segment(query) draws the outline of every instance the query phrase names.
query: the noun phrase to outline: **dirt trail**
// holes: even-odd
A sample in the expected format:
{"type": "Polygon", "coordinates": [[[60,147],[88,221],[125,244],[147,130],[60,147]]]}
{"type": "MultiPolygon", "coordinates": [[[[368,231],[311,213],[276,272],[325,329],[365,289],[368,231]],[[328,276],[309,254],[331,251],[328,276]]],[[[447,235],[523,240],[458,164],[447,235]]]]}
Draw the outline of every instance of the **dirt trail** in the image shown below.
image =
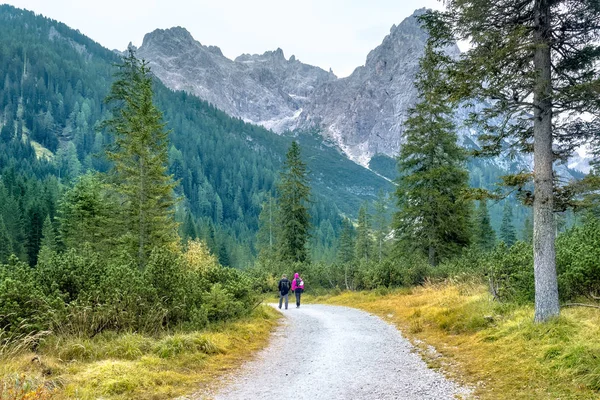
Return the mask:
{"type": "Polygon", "coordinates": [[[284,325],[276,332],[269,346],[254,360],[245,364],[223,389],[214,395],[213,399],[300,399],[321,400],[350,399],[354,400],[371,399],[375,400],[394,399],[453,399],[457,396],[468,397],[469,391],[448,380],[439,373],[430,369],[413,350],[413,346],[402,336],[395,327],[368,313],[345,307],[307,304],[298,309],[293,306],[283,311],[286,318],[284,325]]]}

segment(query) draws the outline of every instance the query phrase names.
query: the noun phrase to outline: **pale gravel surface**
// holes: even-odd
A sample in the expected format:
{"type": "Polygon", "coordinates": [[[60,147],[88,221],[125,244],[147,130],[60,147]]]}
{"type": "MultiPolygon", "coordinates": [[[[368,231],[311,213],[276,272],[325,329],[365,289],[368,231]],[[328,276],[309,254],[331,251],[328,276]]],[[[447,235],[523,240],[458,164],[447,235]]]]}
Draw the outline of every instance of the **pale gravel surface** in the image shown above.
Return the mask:
{"type": "Polygon", "coordinates": [[[284,310],[285,322],[275,333],[268,347],[225,382],[225,387],[211,396],[215,399],[299,399],[322,400],[353,399],[362,400],[411,399],[445,399],[468,398],[469,391],[448,380],[438,372],[428,368],[409,343],[395,327],[368,313],[347,307],[306,304],[298,309],[291,305],[289,310],[284,310]]]}

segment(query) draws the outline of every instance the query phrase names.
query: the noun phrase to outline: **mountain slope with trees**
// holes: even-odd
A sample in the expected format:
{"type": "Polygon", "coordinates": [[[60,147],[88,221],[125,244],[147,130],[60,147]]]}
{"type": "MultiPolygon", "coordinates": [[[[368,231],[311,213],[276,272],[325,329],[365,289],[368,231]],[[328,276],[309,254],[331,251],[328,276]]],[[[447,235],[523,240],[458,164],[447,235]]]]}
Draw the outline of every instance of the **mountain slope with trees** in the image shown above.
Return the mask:
{"type": "MultiPolygon", "coordinates": [[[[3,84],[0,99],[0,172],[7,199],[2,211],[5,228],[18,255],[27,255],[33,264],[39,249],[43,220],[49,215],[56,230],[55,216],[56,201],[63,184],[68,184],[86,171],[106,171],[112,163],[101,153],[113,141],[99,123],[109,117],[108,107],[103,101],[108,92],[119,56],[61,23],[3,4],[0,8],[0,79],[3,84]],[[16,186],[43,186],[47,196],[33,196],[37,189],[17,190],[16,186]]],[[[316,227],[330,225],[336,234],[341,226],[340,213],[353,215],[364,200],[373,199],[380,189],[390,191],[393,187],[388,181],[349,161],[333,145],[323,142],[317,135],[309,133],[278,136],[267,130],[230,117],[194,96],[168,89],[156,80],[154,102],[163,115],[169,134],[169,171],[178,183],[176,193],[182,198],[175,212],[184,236],[204,238],[222,262],[238,266],[247,265],[255,256],[255,237],[261,205],[267,194],[274,194],[278,171],[291,140],[297,140],[303,150],[316,193],[311,204],[312,224],[316,227]]]]}

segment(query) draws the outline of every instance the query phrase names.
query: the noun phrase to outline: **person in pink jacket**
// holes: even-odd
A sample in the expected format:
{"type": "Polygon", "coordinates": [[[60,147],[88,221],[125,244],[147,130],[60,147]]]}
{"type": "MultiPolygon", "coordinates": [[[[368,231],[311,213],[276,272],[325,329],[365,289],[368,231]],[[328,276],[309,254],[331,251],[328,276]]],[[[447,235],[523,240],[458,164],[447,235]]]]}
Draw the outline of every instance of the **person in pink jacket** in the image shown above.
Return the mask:
{"type": "Polygon", "coordinates": [[[296,297],[296,301],[297,307],[298,309],[300,306],[301,294],[303,293],[304,289],[304,283],[302,279],[300,277],[298,273],[295,273],[294,278],[292,281],[292,292],[294,292],[296,297]]]}

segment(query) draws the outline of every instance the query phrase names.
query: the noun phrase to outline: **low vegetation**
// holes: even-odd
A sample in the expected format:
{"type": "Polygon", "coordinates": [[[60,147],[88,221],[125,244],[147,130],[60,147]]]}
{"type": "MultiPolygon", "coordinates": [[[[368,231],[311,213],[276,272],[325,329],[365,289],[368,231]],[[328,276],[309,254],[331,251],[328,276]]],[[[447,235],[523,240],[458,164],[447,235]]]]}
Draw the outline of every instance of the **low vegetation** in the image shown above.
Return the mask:
{"type": "Polygon", "coordinates": [[[431,366],[441,368],[450,376],[472,387],[475,395],[482,399],[596,399],[600,393],[600,310],[589,308],[566,308],[560,317],[546,324],[533,323],[533,304],[520,305],[496,301],[485,286],[478,281],[464,282],[450,281],[437,284],[429,283],[421,287],[391,290],[383,289],[366,292],[350,292],[313,298],[312,301],[356,307],[371,312],[396,325],[421,350],[421,354],[431,366]],[[429,346],[433,346],[438,352],[432,352],[429,346]]]}
{"type": "Polygon", "coordinates": [[[40,342],[35,352],[31,351],[3,354],[0,364],[0,399],[126,399],[136,398],[153,399],[167,399],[215,387],[218,378],[237,366],[266,344],[270,333],[280,315],[268,307],[258,307],[251,315],[235,322],[214,324],[201,331],[182,331],[158,335],[106,332],[93,337],[79,336],[50,336],[40,342]]]}

